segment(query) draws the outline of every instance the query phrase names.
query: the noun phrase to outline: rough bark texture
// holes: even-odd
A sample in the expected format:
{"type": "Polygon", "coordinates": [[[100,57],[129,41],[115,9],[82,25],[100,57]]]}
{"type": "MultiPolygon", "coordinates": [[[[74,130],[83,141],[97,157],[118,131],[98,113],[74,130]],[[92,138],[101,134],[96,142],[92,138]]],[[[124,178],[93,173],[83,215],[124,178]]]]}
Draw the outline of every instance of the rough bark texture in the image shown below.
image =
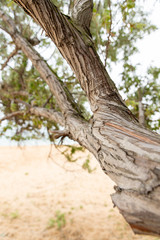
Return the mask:
{"type": "MultiPolygon", "coordinates": [[[[135,233],[150,234],[155,234],[160,235],[160,139],[158,135],[153,133],[141,126],[123,102],[114,84],[107,73],[96,52],[91,37],[78,26],[65,16],[48,0],[14,0],[19,4],[40,24],[47,34],[54,42],[75,73],[90,102],[91,108],[93,112],[93,118],[90,122],[86,122],[73,106],[72,102],[66,95],[64,89],[54,77],[40,57],[20,34],[17,30],[13,23],[9,21],[5,15],[0,11],[0,15],[8,26],[7,30],[14,40],[16,45],[30,58],[32,62],[48,85],[59,103],[65,124],[65,128],[69,133],[71,137],[92,152],[99,162],[105,173],[110,176],[117,186],[115,188],[116,192],[112,196],[113,203],[117,206],[135,233]]],[[[81,0],[80,4],[87,1],[81,0]]]]}
{"type": "Polygon", "coordinates": [[[92,17],[93,5],[93,0],[87,0],[83,1],[79,0],[75,0],[74,3],[71,14],[73,20],[77,25],[82,27],[86,32],[88,34],[91,36],[90,31],[90,25],[92,17]]]}

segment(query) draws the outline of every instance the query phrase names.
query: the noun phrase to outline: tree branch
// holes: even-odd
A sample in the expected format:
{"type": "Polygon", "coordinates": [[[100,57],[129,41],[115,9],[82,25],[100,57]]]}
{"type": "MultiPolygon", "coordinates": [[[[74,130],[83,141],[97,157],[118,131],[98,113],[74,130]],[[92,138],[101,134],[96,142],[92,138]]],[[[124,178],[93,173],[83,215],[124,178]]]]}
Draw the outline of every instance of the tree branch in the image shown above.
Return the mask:
{"type": "Polygon", "coordinates": [[[19,99],[15,99],[14,101],[18,103],[20,103],[26,106],[26,107],[28,111],[29,112],[34,115],[44,117],[49,120],[52,121],[56,122],[62,126],[65,126],[65,119],[62,114],[62,113],[56,111],[51,109],[47,109],[43,107],[33,107],[29,104],[24,101],[19,99]]]}
{"type": "MultiPolygon", "coordinates": [[[[14,23],[10,17],[9,17],[0,10],[0,16],[3,20],[8,26],[8,32],[13,39],[15,43],[32,62],[35,67],[42,77],[46,82],[49,86],[51,91],[55,97],[58,104],[61,110],[65,120],[65,125],[67,129],[70,133],[73,140],[78,141],[82,145],[92,152],[96,154],[100,147],[97,140],[92,136],[92,132],[91,125],[87,121],[82,118],[80,114],[77,110],[77,104],[74,103],[70,94],[68,90],[63,87],[57,77],[51,70],[47,64],[32,47],[18,32],[14,23]],[[86,139],[91,139],[92,145],[88,147],[88,140],[86,139]],[[68,97],[70,100],[69,102],[68,97]]],[[[50,26],[50,24],[46,24],[49,33],[49,29],[53,28],[54,25],[50,26]]],[[[29,110],[29,104],[25,103],[21,100],[17,100],[23,104],[26,104],[29,110]]],[[[66,43],[67,36],[64,35],[64,42],[66,43]]],[[[56,12],[57,8],[49,1],[52,7],[54,6],[56,12]]],[[[61,30],[57,26],[55,31],[61,30]]],[[[55,37],[58,39],[57,37],[55,32],[55,37]]],[[[64,15],[63,18],[67,19],[64,15]]],[[[40,10],[41,14],[43,11],[40,10]]],[[[70,26],[74,29],[71,24],[70,26]]],[[[39,6],[39,1],[37,5],[39,6]]],[[[50,18],[52,18],[49,13],[50,18]]],[[[39,113],[36,111],[37,115],[39,113]]],[[[70,60],[73,61],[73,59],[70,60]]],[[[48,15],[47,18],[48,20],[48,15]]]]}
{"type": "Polygon", "coordinates": [[[72,18],[76,24],[80,26],[85,30],[87,34],[91,36],[90,29],[90,25],[92,17],[93,7],[93,0],[74,0],[74,5],[71,14],[72,18]]]}
{"type": "Polygon", "coordinates": [[[58,139],[59,137],[63,137],[63,138],[68,136],[69,138],[70,136],[69,131],[65,130],[60,130],[62,131],[58,130],[53,130],[48,132],[51,134],[52,134],[54,139],[58,139]]]}
{"type": "Polygon", "coordinates": [[[48,109],[37,107],[31,107],[29,110],[30,113],[34,115],[43,117],[50,121],[53,121],[61,125],[61,126],[65,126],[65,120],[62,114],[61,113],[54,110],[48,109]]]}
{"type": "Polygon", "coordinates": [[[49,86],[51,91],[55,97],[58,104],[63,114],[67,115],[68,114],[77,114],[77,111],[80,115],[80,111],[77,105],[74,101],[73,98],[69,92],[63,85],[59,80],[55,74],[51,70],[46,62],[41,57],[26,39],[21,36],[21,35],[16,28],[16,27],[12,19],[0,10],[0,16],[7,25],[9,30],[8,31],[9,35],[10,34],[14,41],[17,47],[20,48],[31,61],[38,71],[43,79],[44,79],[49,86]]]}
{"type": "Polygon", "coordinates": [[[18,111],[11,113],[6,116],[5,116],[0,119],[0,123],[5,120],[8,120],[18,115],[23,115],[24,113],[24,111],[18,111]]]}
{"type": "Polygon", "coordinates": [[[19,91],[13,91],[10,93],[14,96],[18,96],[29,97],[30,96],[28,92],[21,90],[19,91]]]}
{"type": "MultiPolygon", "coordinates": [[[[32,106],[22,101],[16,101],[23,104],[27,106],[28,110],[27,112],[29,112],[34,115],[37,116],[43,117],[50,121],[56,122],[57,123],[61,125],[61,126],[65,126],[65,120],[62,114],[61,113],[54,110],[47,109],[38,107],[30,107],[32,106]]],[[[5,120],[8,120],[14,117],[20,115],[22,115],[26,112],[23,110],[21,111],[17,111],[9,114],[1,118],[0,121],[1,122],[5,120]]]]}
{"type": "Polygon", "coordinates": [[[103,108],[107,108],[111,111],[114,107],[114,114],[116,113],[117,117],[120,115],[128,121],[129,118],[131,121],[135,121],[135,118],[131,112],[126,106],[118,92],[115,85],[108,74],[97,53],[94,47],[93,43],[91,39],[88,35],[81,32],[72,22],[69,18],[61,13],[53,3],[49,0],[41,0],[40,4],[39,1],[35,0],[34,1],[28,0],[16,0],[22,7],[26,9],[33,18],[36,19],[46,32],[47,34],[54,42],[63,56],[68,62],[72,68],[76,75],[76,76],[80,83],[82,88],[86,93],[91,105],[91,109],[93,113],[99,112],[103,112],[103,108]],[[97,71],[98,68],[101,71],[97,71]]]}
{"type": "Polygon", "coordinates": [[[13,58],[17,53],[19,49],[16,47],[13,52],[9,55],[6,61],[2,64],[1,69],[2,70],[6,67],[11,58],[13,58]]]}
{"type": "Polygon", "coordinates": [[[108,55],[109,49],[110,41],[112,30],[112,13],[111,4],[111,0],[108,0],[109,9],[110,13],[110,23],[108,37],[106,45],[106,53],[105,60],[105,64],[104,64],[106,68],[108,55]]]}
{"type": "Polygon", "coordinates": [[[46,107],[46,106],[49,102],[53,96],[53,94],[51,94],[43,105],[43,108],[46,107]]]}

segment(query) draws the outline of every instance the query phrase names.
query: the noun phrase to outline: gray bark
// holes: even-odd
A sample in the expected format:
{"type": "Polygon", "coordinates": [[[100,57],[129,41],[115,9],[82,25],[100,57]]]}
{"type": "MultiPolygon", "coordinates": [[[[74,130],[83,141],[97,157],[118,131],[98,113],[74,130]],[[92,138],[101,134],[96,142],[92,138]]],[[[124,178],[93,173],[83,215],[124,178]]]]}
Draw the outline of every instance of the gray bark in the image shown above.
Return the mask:
{"type": "Polygon", "coordinates": [[[71,14],[72,18],[76,25],[82,27],[85,31],[87,34],[91,36],[90,31],[90,25],[92,17],[93,5],[93,0],[87,0],[83,1],[79,0],[74,0],[74,3],[71,14]]]}
{"type": "Polygon", "coordinates": [[[143,125],[145,124],[144,110],[143,104],[142,101],[139,101],[138,106],[138,108],[139,112],[138,110],[139,117],[138,115],[139,121],[139,123],[143,125]]]}
{"type": "MultiPolygon", "coordinates": [[[[17,31],[15,26],[12,26],[14,30],[11,34],[16,44],[30,59],[40,73],[45,68],[46,74],[40,74],[50,87],[59,104],[64,103],[61,109],[65,122],[65,127],[71,137],[92,152],[99,162],[104,172],[116,183],[117,187],[115,187],[116,192],[112,195],[112,199],[115,204],[136,233],[151,234],[155,234],[160,235],[160,159],[160,137],[141,126],[123,102],[113,82],[106,71],[95,50],[92,40],[78,28],[51,3],[50,0],[14,0],[19,4],[40,24],[47,34],[54,42],[75,73],[90,102],[91,108],[93,112],[93,120],[87,123],[75,109],[65,94],[63,87],[52,77],[52,73],[48,72],[46,65],[38,60],[37,54],[32,50],[32,46],[27,43],[17,31]]],[[[4,14],[1,13],[0,17],[4,19],[4,14]]],[[[12,31],[11,24],[8,31],[12,31]]],[[[81,3],[86,1],[81,0],[81,3]]]]}
{"type": "Polygon", "coordinates": [[[143,125],[145,124],[145,117],[143,103],[142,104],[143,93],[144,89],[140,88],[138,90],[138,99],[139,97],[138,102],[138,115],[139,123],[143,125]]]}

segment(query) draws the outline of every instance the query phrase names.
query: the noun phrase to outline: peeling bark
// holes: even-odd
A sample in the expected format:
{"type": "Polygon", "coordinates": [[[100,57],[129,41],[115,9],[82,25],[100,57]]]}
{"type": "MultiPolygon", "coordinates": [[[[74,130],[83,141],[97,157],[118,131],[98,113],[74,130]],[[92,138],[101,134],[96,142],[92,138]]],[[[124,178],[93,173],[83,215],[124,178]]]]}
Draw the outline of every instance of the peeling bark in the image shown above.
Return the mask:
{"type": "MultiPolygon", "coordinates": [[[[116,183],[117,187],[115,187],[116,193],[112,195],[113,201],[132,228],[135,233],[150,234],[155,234],[160,235],[160,174],[160,137],[156,134],[148,130],[141,126],[133,115],[123,102],[113,82],[106,71],[98,55],[95,50],[94,45],[90,37],[73,24],[71,20],[65,16],[48,0],[14,0],[19,4],[40,24],[47,34],[54,42],[75,73],[90,102],[91,108],[93,112],[93,119],[88,123],[80,116],[72,106],[63,93],[63,88],[61,89],[58,81],[51,77],[51,73],[47,71],[41,76],[45,79],[54,95],[59,103],[66,100],[61,107],[62,113],[65,119],[65,126],[71,137],[92,152],[99,162],[104,172],[116,183]]],[[[35,53],[31,52],[31,48],[16,31],[15,26],[12,36],[17,45],[32,61],[39,72],[47,68],[36,56],[33,60],[32,58],[35,53]]],[[[86,1],[82,0],[81,3],[86,1]]]]}

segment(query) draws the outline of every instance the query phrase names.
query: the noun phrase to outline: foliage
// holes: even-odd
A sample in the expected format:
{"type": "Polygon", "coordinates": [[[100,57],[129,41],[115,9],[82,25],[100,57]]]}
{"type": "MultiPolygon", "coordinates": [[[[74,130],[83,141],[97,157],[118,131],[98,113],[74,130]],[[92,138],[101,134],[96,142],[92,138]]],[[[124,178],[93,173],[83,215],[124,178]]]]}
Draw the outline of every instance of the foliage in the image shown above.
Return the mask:
{"type": "Polygon", "coordinates": [[[56,211],[55,216],[55,218],[50,218],[48,224],[47,228],[48,226],[48,228],[52,228],[56,226],[58,230],[62,230],[60,229],[63,228],[65,226],[66,222],[65,214],[60,212],[61,211],[56,211]]]}
{"type": "Polygon", "coordinates": [[[71,162],[75,162],[79,159],[77,158],[75,158],[75,154],[78,152],[83,152],[86,150],[82,147],[80,146],[70,145],[72,146],[68,146],[65,150],[61,152],[63,154],[67,160],[67,161],[71,162]]]}
{"type": "Polygon", "coordinates": [[[118,62],[122,61],[122,62],[126,61],[134,54],[138,51],[135,45],[136,41],[143,38],[145,33],[150,33],[157,28],[148,21],[148,14],[144,13],[141,7],[137,4],[135,0],[117,1],[113,1],[108,0],[104,1],[98,1],[98,3],[95,3],[93,15],[92,28],[91,28],[93,36],[95,43],[100,55],[103,56],[103,61],[107,56],[107,66],[112,62],[118,62]]]}
{"type": "Polygon", "coordinates": [[[90,157],[88,154],[88,157],[85,161],[82,166],[82,168],[88,171],[88,173],[93,173],[91,172],[95,171],[96,168],[94,168],[92,169],[90,165],[90,161],[89,157],[90,157]]]}
{"type": "Polygon", "coordinates": [[[125,67],[129,70],[127,70],[124,75],[127,75],[128,82],[124,79],[126,78],[122,78],[122,82],[121,87],[120,89],[124,88],[127,95],[127,98],[126,103],[137,117],[138,119],[139,106],[139,102],[142,102],[144,111],[145,121],[145,125],[149,128],[153,130],[159,130],[160,126],[160,120],[154,120],[154,116],[159,113],[160,101],[160,87],[159,82],[160,68],[154,67],[149,67],[147,73],[148,73],[145,77],[138,75],[138,76],[131,71],[133,70],[129,71],[134,67],[130,65],[131,66],[125,67]],[[129,76],[132,74],[132,77],[129,76]]]}

